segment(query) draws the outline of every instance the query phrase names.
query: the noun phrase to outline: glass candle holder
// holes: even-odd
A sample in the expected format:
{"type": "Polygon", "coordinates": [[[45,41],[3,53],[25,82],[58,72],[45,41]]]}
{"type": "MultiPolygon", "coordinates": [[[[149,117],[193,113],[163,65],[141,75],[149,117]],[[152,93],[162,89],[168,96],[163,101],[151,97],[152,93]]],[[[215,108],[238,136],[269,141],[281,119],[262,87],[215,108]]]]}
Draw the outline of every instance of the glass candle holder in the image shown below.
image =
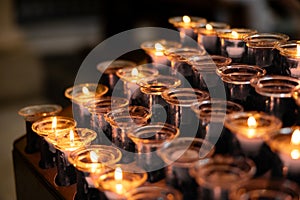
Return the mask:
{"type": "Polygon", "coordinates": [[[257,78],[262,77],[266,75],[267,71],[258,66],[246,65],[232,65],[230,66],[225,66],[217,69],[217,73],[221,78],[223,82],[225,88],[226,94],[228,100],[233,101],[243,106],[245,110],[253,110],[253,106],[248,100],[250,95],[250,91],[253,89],[249,81],[253,78],[257,78]]]}
{"type": "Polygon", "coordinates": [[[100,175],[99,177],[95,182],[96,187],[100,190],[105,192],[107,198],[113,200],[122,199],[126,199],[126,198],[125,194],[129,191],[134,189],[140,186],[145,183],[147,179],[147,175],[146,171],[139,167],[133,164],[128,165],[124,164],[116,164],[116,165],[112,167],[107,169],[104,174],[100,175]]]}
{"type": "Polygon", "coordinates": [[[246,155],[257,155],[263,143],[267,140],[281,128],[282,124],[281,120],[274,116],[266,113],[253,111],[249,111],[247,112],[237,112],[227,115],[225,119],[224,124],[237,138],[243,150],[246,155]]]}
{"type": "Polygon", "coordinates": [[[76,172],[74,166],[69,163],[68,161],[68,157],[70,153],[71,152],[82,147],[84,147],[88,145],[96,138],[97,134],[92,130],[85,128],[75,128],[68,131],[60,133],[56,142],[54,146],[56,149],[56,159],[57,173],[55,179],[55,183],[59,186],[68,186],[73,184],[76,183],[76,172]]]}
{"type": "Polygon", "coordinates": [[[164,100],[169,104],[168,121],[171,124],[177,127],[181,131],[180,137],[195,137],[197,134],[199,124],[199,120],[197,118],[194,114],[192,108],[191,110],[191,105],[196,102],[206,100],[209,98],[209,93],[207,92],[191,88],[171,88],[173,89],[168,89],[164,91],[161,95],[164,100]]]}
{"type": "Polygon", "coordinates": [[[291,93],[294,88],[299,85],[300,81],[298,79],[286,76],[278,76],[272,75],[274,76],[266,76],[259,78],[255,78],[250,81],[252,85],[256,92],[251,96],[251,104],[254,105],[254,110],[262,111],[267,113],[272,114],[279,118],[282,122],[283,127],[294,125],[297,119],[297,107],[291,93]]]}
{"type": "Polygon", "coordinates": [[[149,199],[155,200],[159,199],[163,200],[167,199],[178,200],[182,200],[182,194],[177,190],[171,187],[167,186],[143,186],[139,187],[129,191],[130,192],[126,193],[126,198],[132,200],[149,199]]]}
{"type": "Polygon", "coordinates": [[[123,94],[123,90],[124,86],[123,87],[123,82],[119,82],[119,78],[116,74],[116,72],[120,69],[129,68],[133,68],[137,66],[135,62],[127,60],[117,59],[119,60],[111,60],[100,62],[97,66],[97,70],[101,73],[101,77],[99,81],[99,84],[107,85],[108,89],[107,95],[112,95],[113,91],[116,91],[113,93],[118,94],[123,94]]]}
{"type": "Polygon", "coordinates": [[[275,74],[280,75],[280,66],[278,66],[278,61],[275,59],[278,59],[278,56],[276,55],[276,51],[275,47],[280,43],[285,42],[289,40],[289,36],[284,34],[278,33],[256,33],[246,36],[244,39],[248,48],[248,64],[252,65],[256,65],[265,69],[266,69],[268,75],[269,74],[275,74]]]}
{"type": "Polygon", "coordinates": [[[199,45],[204,47],[207,52],[211,55],[220,55],[221,53],[221,47],[220,40],[217,34],[218,30],[229,29],[230,27],[231,26],[226,23],[220,22],[216,22],[212,21],[205,24],[202,24],[202,26],[198,27],[195,28],[196,33],[198,34],[197,41],[199,45]]]}
{"type": "MultiPolygon", "coordinates": [[[[141,44],[141,48],[151,57],[153,63],[162,64],[156,66],[160,66],[164,67],[164,65],[166,66],[170,66],[171,64],[170,62],[164,54],[164,52],[166,49],[173,48],[181,48],[181,43],[175,41],[171,41],[162,39],[160,40],[148,41],[144,42],[141,44]]],[[[161,72],[162,71],[163,73],[163,69],[157,69],[161,72]]]]}
{"type": "Polygon", "coordinates": [[[240,157],[222,156],[218,155],[211,158],[205,160],[201,160],[196,163],[190,170],[190,174],[194,177],[198,184],[200,188],[198,195],[198,199],[216,199],[214,200],[228,199],[230,189],[236,185],[239,185],[253,177],[256,171],[256,167],[253,161],[247,158],[240,157]]]}
{"type": "Polygon", "coordinates": [[[95,187],[94,182],[99,176],[104,173],[107,166],[112,166],[118,162],[119,162],[122,156],[121,151],[117,148],[112,146],[102,145],[91,145],[79,148],[71,152],[68,157],[68,161],[76,168],[77,186],[76,185],[77,190],[74,199],[77,200],[105,199],[106,198],[103,192],[100,191],[95,187]]]}
{"type": "Polygon", "coordinates": [[[93,144],[111,144],[112,138],[112,129],[110,125],[105,119],[104,115],[113,110],[126,107],[129,106],[129,102],[127,99],[119,97],[114,97],[108,96],[106,97],[101,97],[87,102],[86,106],[91,115],[90,123],[91,129],[97,132],[97,136],[96,140],[93,141],[93,144]]]}
{"type": "Polygon", "coordinates": [[[189,57],[194,56],[202,56],[206,55],[206,51],[202,48],[195,48],[187,47],[185,48],[170,48],[168,49],[164,52],[165,54],[171,62],[172,73],[171,75],[175,76],[179,79],[181,80],[183,87],[197,87],[194,82],[196,74],[194,72],[192,67],[187,61],[189,57]]]}
{"type": "Polygon", "coordinates": [[[125,96],[129,99],[133,98],[134,99],[138,97],[133,96],[133,95],[139,87],[137,84],[138,81],[143,79],[147,77],[153,77],[158,75],[159,73],[159,71],[152,66],[154,65],[145,64],[143,65],[139,65],[138,67],[125,69],[121,69],[117,71],[117,75],[124,83],[124,92],[125,96]]]}
{"type": "Polygon", "coordinates": [[[247,49],[246,44],[243,39],[247,36],[251,34],[257,33],[257,31],[252,29],[236,28],[232,28],[234,29],[228,29],[223,31],[219,31],[218,34],[219,39],[220,37],[221,45],[221,55],[223,56],[232,58],[232,63],[242,63],[247,64],[247,49]]]}
{"type": "Polygon", "coordinates": [[[220,78],[216,73],[216,69],[224,66],[224,67],[229,65],[232,61],[232,59],[227,57],[215,55],[206,55],[202,56],[200,55],[196,55],[188,58],[187,62],[191,65],[195,75],[195,79],[194,82],[195,88],[197,88],[201,90],[209,91],[209,92],[212,96],[216,98],[220,93],[219,91],[225,87],[220,79],[220,78]]]}
{"type": "Polygon", "coordinates": [[[130,106],[127,108],[115,109],[105,114],[105,119],[112,127],[112,143],[118,147],[122,150],[122,162],[127,163],[132,162],[135,158],[135,148],[136,150],[135,143],[127,136],[131,129],[148,124],[152,114],[150,110],[144,107],[140,106],[130,106]]]}
{"type": "Polygon", "coordinates": [[[148,182],[156,182],[164,178],[165,176],[164,170],[165,164],[161,158],[157,154],[157,150],[159,150],[164,143],[169,142],[178,137],[179,133],[179,129],[169,124],[157,122],[158,123],[153,123],[133,129],[128,133],[128,137],[134,141],[136,145],[138,155],[137,156],[137,165],[141,167],[147,171],[148,175],[148,182]]]}
{"type": "Polygon", "coordinates": [[[41,105],[35,105],[24,107],[18,111],[18,114],[24,118],[26,126],[26,141],[25,152],[29,154],[35,153],[40,151],[40,137],[37,133],[32,130],[32,124],[36,121],[42,118],[59,114],[62,110],[62,108],[60,105],[52,104],[43,104],[41,105]]]}
{"type": "Polygon", "coordinates": [[[93,99],[104,95],[108,92],[108,87],[104,85],[91,83],[82,83],[84,84],[79,84],[72,87],[67,88],[64,93],[67,98],[71,100],[72,104],[73,117],[77,123],[77,126],[83,128],[90,128],[89,123],[90,125],[90,114],[84,104],[93,99]]]}
{"type": "Polygon", "coordinates": [[[300,41],[292,40],[290,41],[284,42],[277,45],[276,48],[278,51],[280,61],[279,61],[281,68],[281,75],[286,75],[297,78],[299,79],[300,75],[300,41]]]}
{"type": "Polygon", "coordinates": [[[299,113],[300,109],[300,85],[298,86],[296,86],[292,91],[292,96],[298,108],[297,109],[298,113],[297,111],[297,119],[295,124],[298,125],[300,125],[300,120],[299,115],[300,111],[299,113]]]}
{"type": "Polygon", "coordinates": [[[151,119],[152,122],[165,122],[169,123],[168,117],[169,109],[167,102],[161,97],[162,92],[170,88],[176,88],[180,86],[182,82],[178,79],[174,77],[170,76],[158,75],[160,76],[146,78],[139,81],[138,84],[140,87],[141,92],[143,93],[147,96],[147,100],[148,104],[147,107],[151,110],[152,114],[151,119]]]}
{"type": "Polygon", "coordinates": [[[194,178],[190,176],[189,171],[192,166],[199,160],[206,159],[210,157],[214,154],[214,145],[205,140],[191,137],[180,137],[182,138],[177,138],[170,142],[165,143],[158,151],[158,155],[163,159],[166,164],[166,184],[179,190],[183,195],[184,199],[197,199],[197,184],[194,178]]]}
{"type": "Polygon", "coordinates": [[[219,154],[239,154],[239,152],[235,153],[238,149],[234,143],[233,136],[228,129],[224,128],[224,120],[226,115],[236,112],[240,112],[244,110],[242,106],[238,104],[231,101],[227,101],[222,99],[213,99],[209,100],[206,100],[192,104],[191,108],[199,119],[199,128],[198,132],[196,136],[198,138],[203,138],[211,143],[215,145],[215,152],[219,154]]]}
{"type": "Polygon", "coordinates": [[[197,41],[197,34],[194,30],[195,27],[198,27],[202,25],[202,24],[206,24],[207,20],[204,18],[203,17],[191,16],[183,15],[185,16],[178,16],[170,17],[167,21],[171,24],[179,31],[181,43],[185,46],[189,46],[193,41],[197,41]]]}
{"type": "Polygon", "coordinates": [[[267,141],[271,149],[277,154],[280,159],[282,163],[282,173],[283,177],[287,178],[294,181],[298,183],[300,183],[300,172],[299,168],[300,164],[300,147],[299,143],[300,135],[300,126],[292,126],[294,127],[285,128],[285,129],[284,133],[283,131],[279,132],[272,137],[267,141]]]}
{"type": "Polygon", "coordinates": [[[44,169],[46,169],[51,168],[55,166],[55,149],[53,145],[55,144],[58,138],[59,134],[74,128],[76,127],[76,121],[73,119],[68,117],[60,116],[53,116],[51,117],[46,117],[39,120],[38,120],[32,124],[32,130],[37,133],[41,137],[40,152],[41,158],[40,156],[39,166],[44,169]]]}
{"type": "Polygon", "coordinates": [[[295,183],[291,181],[279,179],[275,179],[257,178],[258,179],[253,179],[246,182],[232,189],[230,193],[230,199],[235,200],[248,200],[261,199],[288,200],[286,199],[294,200],[298,200],[300,197],[300,193],[299,186],[295,183]]]}

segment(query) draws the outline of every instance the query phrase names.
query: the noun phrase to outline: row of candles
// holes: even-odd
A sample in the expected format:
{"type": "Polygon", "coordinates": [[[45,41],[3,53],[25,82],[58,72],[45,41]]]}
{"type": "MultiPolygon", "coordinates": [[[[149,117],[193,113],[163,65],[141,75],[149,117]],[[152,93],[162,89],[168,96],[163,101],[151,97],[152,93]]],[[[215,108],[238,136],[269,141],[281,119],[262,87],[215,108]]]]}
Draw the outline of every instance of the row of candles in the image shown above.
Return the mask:
{"type": "Polygon", "coordinates": [[[58,105],[37,105],[25,107],[18,112],[25,117],[27,142],[25,153],[40,153],[40,167],[45,169],[57,166],[56,184],[62,187],[77,183],[77,192],[73,199],[250,199],[262,197],[277,199],[299,199],[300,167],[300,128],[297,121],[300,104],[300,81],[298,72],[300,64],[300,42],[290,41],[287,35],[279,33],[260,33],[255,30],[240,28],[231,29],[227,23],[209,22],[204,18],[183,16],[170,18],[169,22],[178,28],[181,42],[164,40],[148,41],[141,44],[141,48],[151,57],[151,63],[138,65],[132,61],[124,60],[105,61],[98,64],[97,68],[101,74],[100,83],[86,83],[75,85],[65,90],[65,96],[72,101],[73,118],[61,116],[62,107],[58,105]],[[190,38],[198,43],[197,47],[190,46],[190,38]]]}

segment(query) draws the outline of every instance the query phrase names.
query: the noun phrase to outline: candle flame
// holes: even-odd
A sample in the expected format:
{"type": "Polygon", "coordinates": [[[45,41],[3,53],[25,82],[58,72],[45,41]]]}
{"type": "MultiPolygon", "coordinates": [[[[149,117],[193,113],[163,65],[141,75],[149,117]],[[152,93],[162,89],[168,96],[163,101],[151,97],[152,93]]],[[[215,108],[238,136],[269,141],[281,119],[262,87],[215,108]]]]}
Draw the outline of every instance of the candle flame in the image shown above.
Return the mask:
{"type": "Polygon", "coordinates": [[[297,54],[296,52],[297,56],[299,56],[300,58],[300,44],[297,44],[297,54]]]}
{"type": "Polygon", "coordinates": [[[247,121],[248,127],[251,128],[256,128],[257,127],[257,123],[255,118],[252,116],[250,116],[247,121]]]}
{"type": "Polygon", "coordinates": [[[295,149],[291,151],[291,155],[290,153],[292,159],[299,159],[300,157],[300,151],[297,149],[295,149]]]}
{"type": "Polygon", "coordinates": [[[300,145],[300,130],[298,129],[294,130],[294,131],[291,138],[291,143],[294,145],[300,145]]]}
{"type": "Polygon", "coordinates": [[[231,33],[233,38],[238,38],[238,33],[236,31],[232,31],[231,33]]]}
{"type": "Polygon", "coordinates": [[[55,117],[57,116],[53,117],[52,124],[52,130],[55,130],[57,127],[57,117],[55,117]]]}
{"type": "Polygon", "coordinates": [[[138,72],[139,73],[137,68],[133,68],[131,72],[131,75],[134,76],[138,76],[138,72]]]}
{"type": "Polygon", "coordinates": [[[210,24],[206,24],[206,29],[208,30],[212,30],[213,28],[214,27],[210,24]]]}
{"type": "Polygon", "coordinates": [[[82,89],[83,94],[88,95],[90,92],[88,88],[84,86],[82,89]]]}
{"type": "Polygon", "coordinates": [[[115,170],[114,177],[116,181],[122,181],[123,177],[122,170],[120,167],[117,167],[115,170]]]}
{"type": "Polygon", "coordinates": [[[156,52],[155,50],[155,55],[158,56],[163,56],[164,54],[163,55],[164,46],[163,45],[159,43],[155,43],[155,45],[154,45],[156,52]]]}
{"type": "Polygon", "coordinates": [[[90,151],[90,158],[93,163],[98,162],[98,154],[97,156],[96,152],[92,151],[90,151]]]}
{"type": "Polygon", "coordinates": [[[69,134],[71,146],[75,145],[74,144],[74,134],[73,129],[72,131],[71,129],[69,134]]]}
{"type": "Polygon", "coordinates": [[[117,193],[120,194],[121,194],[123,190],[123,186],[121,182],[123,178],[122,169],[119,167],[118,166],[115,170],[114,176],[116,183],[115,188],[117,193]]]}
{"type": "Polygon", "coordinates": [[[190,23],[191,22],[191,18],[189,16],[185,15],[182,17],[183,22],[186,23],[190,23]]]}

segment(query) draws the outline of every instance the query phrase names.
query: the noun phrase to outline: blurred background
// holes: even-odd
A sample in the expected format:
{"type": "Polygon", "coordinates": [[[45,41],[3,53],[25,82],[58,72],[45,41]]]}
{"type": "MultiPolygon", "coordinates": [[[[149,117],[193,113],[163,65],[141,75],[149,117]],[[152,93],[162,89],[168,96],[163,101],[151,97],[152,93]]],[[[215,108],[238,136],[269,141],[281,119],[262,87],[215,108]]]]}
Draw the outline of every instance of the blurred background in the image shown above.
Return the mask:
{"type": "Polygon", "coordinates": [[[112,35],[137,27],[155,26],[175,29],[168,22],[168,17],[186,15],[203,17],[210,21],[226,22],[233,27],[253,28],[261,32],[281,32],[289,35],[291,39],[300,39],[300,0],[181,0],[139,1],[111,0],[42,0],[0,0],[0,114],[0,125],[1,129],[0,140],[1,153],[0,172],[1,179],[0,186],[0,200],[16,200],[12,157],[13,141],[25,134],[25,120],[18,115],[18,110],[29,105],[48,103],[56,103],[66,107],[71,103],[64,96],[64,90],[73,85],[77,71],[86,55],[99,43],[112,35]]]}

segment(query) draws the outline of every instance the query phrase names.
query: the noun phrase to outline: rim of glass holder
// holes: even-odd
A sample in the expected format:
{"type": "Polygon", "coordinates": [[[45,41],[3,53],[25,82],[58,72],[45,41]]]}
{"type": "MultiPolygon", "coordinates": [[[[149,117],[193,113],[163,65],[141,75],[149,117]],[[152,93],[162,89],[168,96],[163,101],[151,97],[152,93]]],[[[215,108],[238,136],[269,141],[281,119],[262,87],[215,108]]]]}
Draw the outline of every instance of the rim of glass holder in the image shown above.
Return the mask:
{"type": "Polygon", "coordinates": [[[171,88],[175,88],[181,85],[181,80],[177,78],[172,76],[162,75],[157,75],[159,76],[144,78],[137,82],[137,83],[140,87],[141,92],[152,95],[159,95],[164,91],[167,89],[171,88]]]}
{"type": "Polygon", "coordinates": [[[229,193],[229,195],[230,199],[235,200],[240,200],[257,199],[264,198],[268,199],[285,200],[289,199],[290,200],[298,200],[300,197],[300,190],[298,186],[295,182],[289,180],[283,179],[273,179],[259,178],[255,178],[234,187],[229,193]]]}
{"type": "Polygon", "coordinates": [[[274,115],[268,114],[264,112],[253,111],[250,111],[246,112],[236,112],[229,114],[225,117],[224,126],[230,130],[233,134],[238,134],[242,136],[247,137],[247,134],[249,130],[251,131],[255,131],[255,134],[251,134],[251,138],[260,138],[266,140],[267,140],[275,134],[281,129],[282,125],[282,121],[274,115]],[[256,121],[257,125],[256,126],[252,128],[248,126],[248,121],[249,117],[254,117],[256,121]]]}
{"type": "Polygon", "coordinates": [[[173,48],[181,48],[182,46],[182,44],[180,42],[168,40],[163,39],[159,40],[154,40],[143,42],[140,47],[148,53],[153,53],[153,51],[162,51],[162,52],[166,50],[166,49],[173,48]],[[156,48],[156,46],[154,46],[158,44],[162,45],[161,46],[161,48],[156,48]]]}
{"type": "Polygon", "coordinates": [[[164,52],[164,55],[168,57],[170,61],[171,60],[176,61],[187,62],[189,57],[197,55],[202,56],[207,55],[207,54],[206,50],[202,47],[198,46],[198,48],[191,47],[173,48],[166,49],[164,52]]]}
{"type": "Polygon", "coordinates": [[[112,110],[125,107],[129,105],[129,100],[125,98],[119,97],[106,96],[104,97],[96,98],[89,101],[85,104],[85,106],[91,114],[103,114],[107,113],[112,110]]]}
{"type": "Polygon", "coordinates": [[[198,185],[211,188],[220,187],[223,189],[228,190],[234,185],[240,184],[250,179],[255,175],[256,171],[256,166],[254,162],[250,159],[246,157],[236,157],[220,155],[216,155],[216,156],[202,160],[197,161],[189,171],[191,176],[194,177],[198,185]],[[221,181],[218,177],[218,175],[223,177],[225,180],[221,181]],[[232,176],[223,174],[226,172],[230,172],[232,176]]]}
{"type": "Polygon", "coordinates": [[[181,192],[172,187],[166,186],[141,186],[129,191],[125,195],[128,200],[132,200],[151,199],[165,199],[176,200],[180,200],[183,198],[181,192]]]}
{"type": "Polygon", "coordinates": [[[199,102],[193,103],[191,106],[191,108],[195,113],[198,118],[206,122],[211,121],[211,119],[215,119],[215,120],[223,122],[225,118],[226,115],[235,112],[240,112],[244,111],[244,109],[241,105],[231,101],[220,99],[210,99],[212,100],[207,100],[199,102]]]}
{"type": "Polygon", "coordinates": [[[257,33],[257,30],[253,29],[243,28],[234,28],[230,29],[227,29],[221,30],[216,33],[218,33],[218,37],[226,39],[243,40],[245,37],[251,34],[257,33]],[[236,36],[235,36],[231,33],[234,31],[239,34],[236,36]]]}
{"type": "Polygon", "coordinates": [[[204,24],[199,25],[201,26],[195,27],[195,31],[199,34],[210,35],[216,35],[218,30],[229,29],[230,29],[230,25],[224,22],[221,22],[211,21],[204,24]],[[210,25],[211,29],[208,29],[207,26],[210,25]]]}
{"type": "Polygon", "coordinates": [[[287,57],[296,58],[300,58],[300,51],[299,53],[297,49],[300,48],[300,40],[292,40],[288,41],[282,42],[276,45],[276,49],[280,52],[280,54],[287,57]]]}
{"type": "Polygon", "coordinates": [[[18,113],[20,116],[24,117],[25,120],[33,122],[41,118],[55,115],[59,114],[62,110],[63,109],[62,106],[55,104],[42,104],[38,105],[33,105],[24,107],[19,110],[18,113]]]}
{"type": "Polygon", "coordinates": [[[265,76],[267,72],[266,70],[258,66],[253,65],[240,64],[236,64],[232,65],[226,66],[216,69],[216,72],[221,78],[223,82],[240,85],[241,84],[250,84],[251,79],[253,78],[257,78],[265,76]]]}
{"type": "Polygon", "coordinates": [[[151,110],[145,107],[141,106],[128,106],[130,107],[115,109],[109,112],[104,115],[106,121],[113,127],[123,129],[130,129],[147,124],[149,119],[151,118],[152,114],[151,110]]]}
{"type": "Polygon", "coordinates": [[[214,145],[212,144],[208,141],[203,139],[191,137],[178,137],[171,141],[164,144],[163,145],[159,150],[158,148],[158,154],[164,161],[167,165],[171,165],[179,167],[189,168],[195,163],[199,160],[206,159],[213,156],[215,149],[214,145]],[[188,150],[192,150],[193,152],[194,153],[187,151],[188,150]],[[201,155],[200,154],[200,149],[202,150],[201,155]],[[197,154],[196,156],[195,152],[196,150],[197,154]]]}
{"type": "Polygon", "coordinates": [[[93,173],[100,173],[104,172],[107,166],[111,166],[120,161],[122,156],[121,152],[117,147],[108,145],[87,145],[89,146],[82,147],[75,150],[70,153],[68,157],[68,161],[75,167],[79,170],[81,171],[93,173]]]}
{"type": "Polygon", "coordinates": [[[125,68],[133,68],[137,66],[137,63],[134,62],[129,60],[118,59],[116,60],[109,60],[98,63],[96,68],[97,68],[98,71],[104,74],[116,74],[117,70],[125,68]]]}
{"type": "Polygon", "coordinates": [[[131,138],[135,144],[139,144],[148,145],[154,147],[154,146],[158,147],[162,145],[166,142],[171,141],[178,137],[180,132],[178,128],[176,126],[169,124],[161,122],[155,122],[150,124],[138,127],[133,129],[127,133],[129,138],[131,138]]]}
{"type": "Polygon", "coordinates": [[[197,89],[191,88],[172,88],[165,90],[161,95],[164,100],[168,103],[172,105],[180,106],[185,107],[190,107],[192,103],[199,102],[197,101],[202,101],[209,98],[210,97],[208,92],[197,89]]]}
{"type": "Polygon", "coordinates": [[[195,55],[190,57],[189,57],[187,61],[191,66],[192,64],[192,68],[199,72],[204,71],[214,72],[216,69],[221,67],[230,65],[232,63],[232,59],[231,58],[218,55],[205,55],[203,56],[199,55],[195,55]]]}
{"type": "Polygon", "coordinates": [[[52,117],[47,117],[40,119],[36,121],[32,124],[32,130],[41,136],[46,137],[52,134],[56,134],[67,131],[76,127],[77,123],[73,118],[62,116],[50,116],[52,117]],[[52,127],[53,119],[56,118],[57,120],[56,128],[54,130],[52,127]]]}
{"type": "Polygon", "coordinates": [[[254,78],[250,80],[250,82],[251,86],[255,88],[255,91],[259,94],[263,96],[273,97],[282,98],[288,98],[292,97],[292,91],[296,86],[300,85],[300,81],[299,79],[287,76],[275,75],[271,76],[266,76],[258,78],[254,78]]]}
{"type": "Polygon", "coordinates": [[[117,70],[116,75],[122,80],[128,82],[136,83],[138,81],[143,79],[147,77],[153,77],[159,75],[159,71],[153,67],[150,67],[150,64],[142,64],[144,65],[140,65],[133,68],[125,68],[117,70]],[[138,73],[137,75],[132,75],[133,69],[137,69],[138,73]]]}
{"type": "Polygon", "coordinates": [[[187,26],[190,28],[193,28],[201,25],[202,24],[206,24],[207,20],[206,18],[195,16],[187,16],[190,18],[190,22],[188,23],[184,22],[183,19],[184,16],[174,16],[169,18],[168,21],[171,24],[177,28],[183,28],[187,26]]]}
{"type": "Polygon", "coordinates": [[[121,188],[127,192],[142,185],[143,184],[147,181],[148,175],[146,171],[140,167],[133,163],[129,163],[131,164],[115,164],[105,168],[105,173],[101,174],[95,181],[95,186],[99,189],[105,191],[110,191],[115,192],[116,188],[115,187],[111,188],[113,186],[110,184],[105,184],[105,182],[110,181],[115,181],[115,168],[120,167],[122,171],[122,181],[127,180],[131,184],[125,184],[130,188],[121,188]]]}
{"type": "Polygon", "coordinates": [[[248,47],[255,48],[273,48],[278,44],[285,41],[289,40],[289,36],[285,34],[279,33],[275,33],[257,33],[251,34],[245,37],[244,40],[244,41],[248,47]]]}
{"type": "Polygon", "coordinates": [[[68,131],[62,132],[58,138],[54,146],[58,149],[62,151],[73,151],[81,147],[83,147],[89,145],[97,137],[97,133],[94,131],[90,129],[86,128],[73,128],[68,131]],[[70,134],[70,132],[72,129],[74,136],[72,140],[70,134]]]}
{"type": "Polygon", "coordinates": [[[65,97],[69,98],[70,100],[80,104],[83,103],[85,103],[90,100],[94,98],[99,97],[104,95],[108,92],[109,88],[106,86],[102,84],[94,83],[81,83],[83,84],[78,84],[68,88],[65,91],[65,97]],[[92,92],[91,95],[87,94],[80,97],[77,96],[84,93],[84,88],[86,88],[88,89],[88,93],[92,92]]]}

